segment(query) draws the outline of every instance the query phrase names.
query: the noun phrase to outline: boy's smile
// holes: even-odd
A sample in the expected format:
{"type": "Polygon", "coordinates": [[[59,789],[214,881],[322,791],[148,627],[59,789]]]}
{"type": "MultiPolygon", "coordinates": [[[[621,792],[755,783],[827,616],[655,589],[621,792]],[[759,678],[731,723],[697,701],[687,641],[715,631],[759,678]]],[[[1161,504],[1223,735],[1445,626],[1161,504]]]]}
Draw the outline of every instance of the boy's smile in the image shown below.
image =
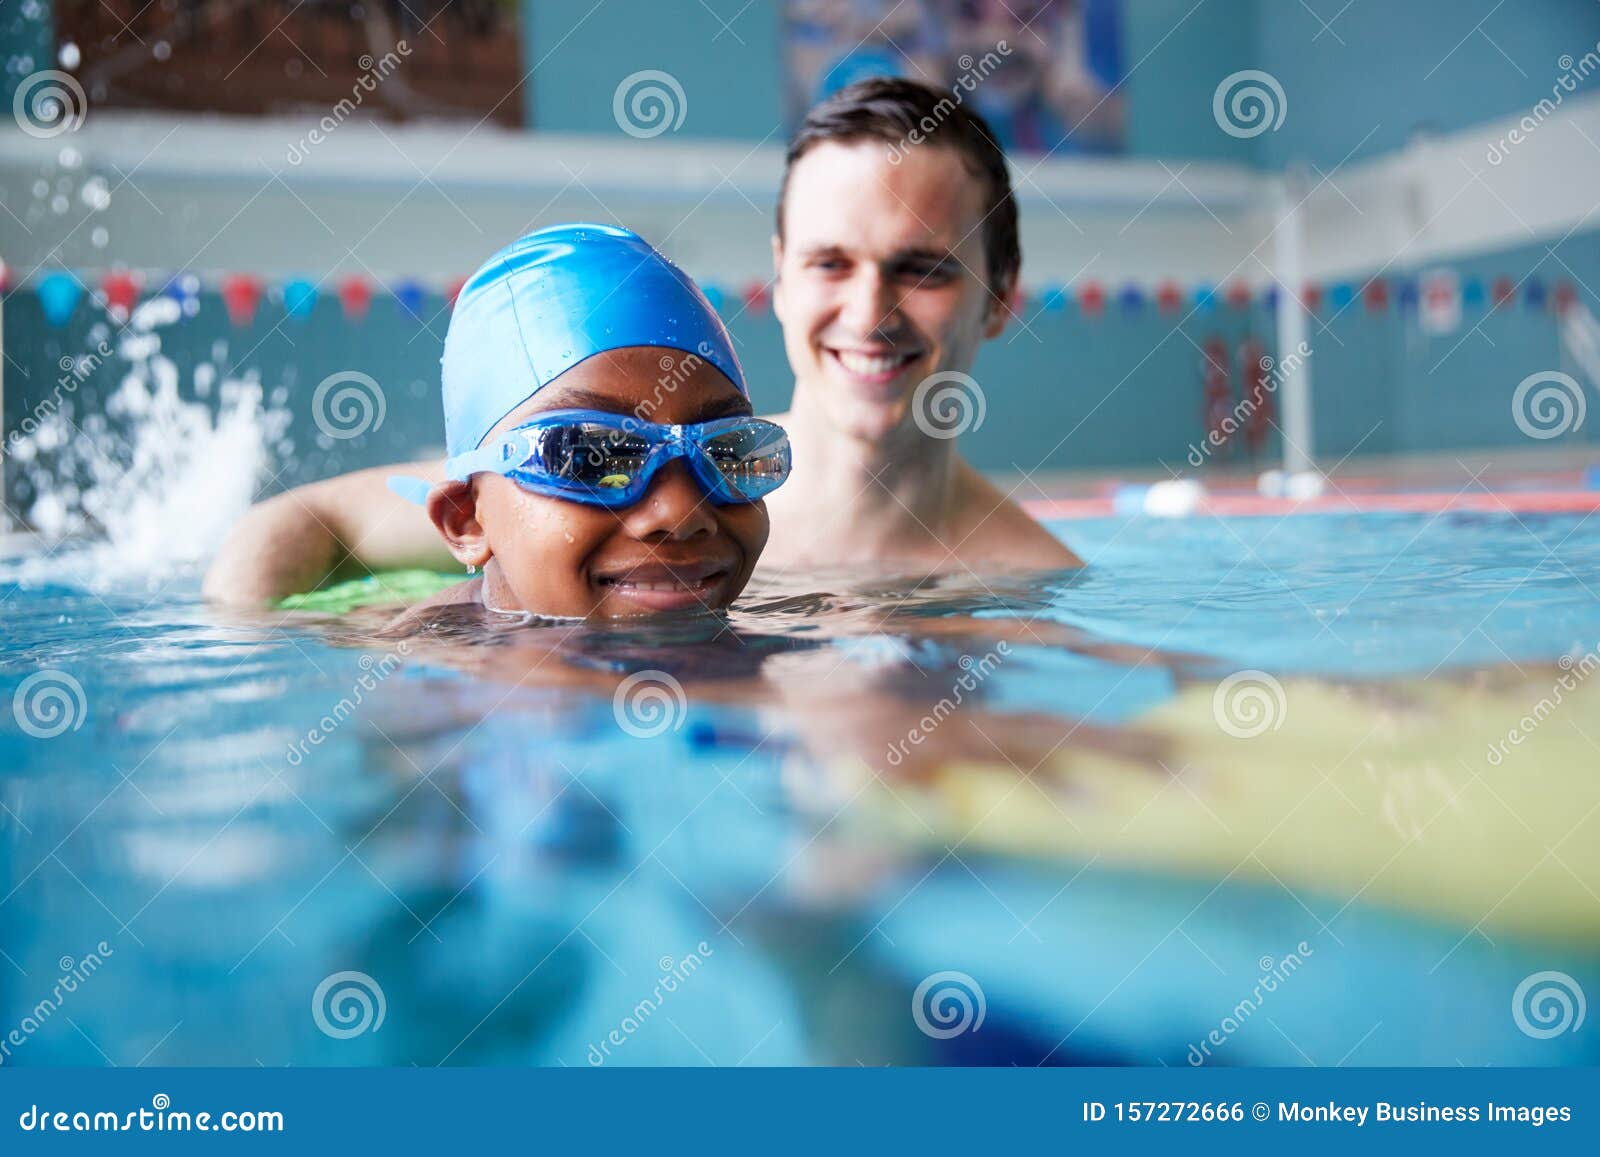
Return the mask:
{"type": "Polygon", "coordinates": [[[619,600],[630,601],[652,611],[689,610],[710,605],[722,583],[734,574],[738,558],[731,556],[723,559],[688,557],[674,560],[658,552],[633,564],[607,564],[607,569],[591,576],[597,586],[619,600]]]}

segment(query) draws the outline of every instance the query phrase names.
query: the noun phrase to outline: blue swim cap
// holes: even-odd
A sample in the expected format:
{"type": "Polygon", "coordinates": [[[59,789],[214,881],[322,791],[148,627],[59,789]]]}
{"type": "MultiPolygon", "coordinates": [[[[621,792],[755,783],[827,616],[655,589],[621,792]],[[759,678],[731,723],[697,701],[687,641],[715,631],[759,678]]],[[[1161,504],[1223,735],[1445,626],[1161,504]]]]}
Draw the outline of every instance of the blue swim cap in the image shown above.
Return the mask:
{"type": "Polygon", "coordinates": [[[490,258],[462,287],[450,322],[442,360],[442,387],[448,455],[455,456],[475,448],[506,415],[569,368],[599,352],[635,346],[658,346],[696,354],[720,370],[742,393],[749,394],[725,326],[692,280],[642,239],[626,229],[596,224],[573,224],[546,228],[525,236],[490,258]]]}

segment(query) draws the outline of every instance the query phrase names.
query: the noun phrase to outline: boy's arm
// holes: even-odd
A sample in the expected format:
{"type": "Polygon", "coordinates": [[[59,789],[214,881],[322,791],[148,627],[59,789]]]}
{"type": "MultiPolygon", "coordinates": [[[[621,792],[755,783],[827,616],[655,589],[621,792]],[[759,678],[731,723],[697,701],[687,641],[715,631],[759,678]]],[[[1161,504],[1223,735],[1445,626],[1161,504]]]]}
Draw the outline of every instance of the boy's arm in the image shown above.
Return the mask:
{"type": "Polygon", "coordinates": [[[258,605],[315,588],[327,581],[361,576],[373,571],[411,567],[448,570],[457,566],[423,509],[388,490],[386,479],[393,474],[420,476],[433,483],[442,477],[442,461],[434,460],[354,472],[293,489],[252,506],[233,528],[206,574],[203,590],[207,598],[230,603],[258,605]]]}

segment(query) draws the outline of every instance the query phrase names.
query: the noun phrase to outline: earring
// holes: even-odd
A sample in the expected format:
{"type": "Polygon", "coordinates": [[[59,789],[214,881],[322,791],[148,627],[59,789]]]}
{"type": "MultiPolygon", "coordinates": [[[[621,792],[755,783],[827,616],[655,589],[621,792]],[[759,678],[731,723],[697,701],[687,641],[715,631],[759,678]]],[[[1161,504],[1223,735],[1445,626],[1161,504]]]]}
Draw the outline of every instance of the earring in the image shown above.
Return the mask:
{"type": "Polygon", "coordinates": [[[475,574],[477,569],[476,564],[472,564],[468,563],[466,570],[467,574],[471,575],[475,574]]]}

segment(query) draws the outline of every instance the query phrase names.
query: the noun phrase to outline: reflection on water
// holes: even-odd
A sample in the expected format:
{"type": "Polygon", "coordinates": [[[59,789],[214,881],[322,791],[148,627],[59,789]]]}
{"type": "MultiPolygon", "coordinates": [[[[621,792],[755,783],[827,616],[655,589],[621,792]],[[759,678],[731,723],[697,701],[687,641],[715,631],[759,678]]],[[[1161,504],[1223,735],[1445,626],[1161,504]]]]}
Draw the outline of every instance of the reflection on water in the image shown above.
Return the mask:
{"type": "Polygon", "coordinates": [[[182,590],[133,596],[39,582],[40,560],[0,587],[0,864],[0,1062],[156,1064],[1594,1063],[1593,1036],[1562,1027],[1562,1002],[1600,993],[1600,784],[1592,739],[1600,608],[1586,589],[1600,541],[1574,519],[1309,519],[1075,524],[1067,536],[1095,565],[1048,581],[903,583],[814,574],[756,586],[728,619],[633,628],[503,624],[461,607],[415,622],[372,608],[341,617],[223,615],[182,590]]]}

